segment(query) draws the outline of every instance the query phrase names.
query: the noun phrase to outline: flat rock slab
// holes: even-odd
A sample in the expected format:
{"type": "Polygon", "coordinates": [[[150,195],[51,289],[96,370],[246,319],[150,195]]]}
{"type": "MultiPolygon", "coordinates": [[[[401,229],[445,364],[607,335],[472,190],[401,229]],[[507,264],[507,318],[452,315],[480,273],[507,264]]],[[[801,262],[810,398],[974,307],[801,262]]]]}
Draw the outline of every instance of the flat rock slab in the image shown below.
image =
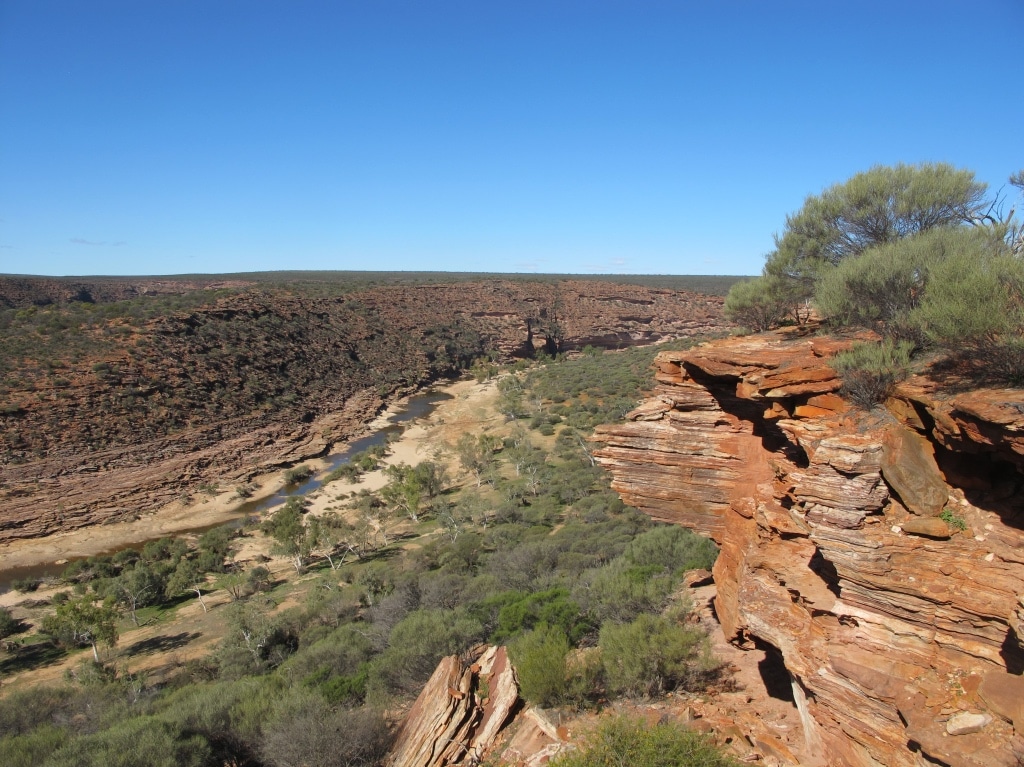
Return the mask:
{"type": "Polygon", "coordinates": [[[992,716],[986,713],[960,712],[949,719],[946,725],[946,733],[952,736],[957,736],[970,734],[979,732],[994,720],[992,716]]]}
{"type": "Polygon", "coordinates": [[[882,474],[888,484],[896,493],[907,509],[916,514],[924,516],[938,516],[948,500],[948,489],[938,468],[930,444],[921,436],[903,427],[896,426],[887,430],[883,439],[882,474]]]}

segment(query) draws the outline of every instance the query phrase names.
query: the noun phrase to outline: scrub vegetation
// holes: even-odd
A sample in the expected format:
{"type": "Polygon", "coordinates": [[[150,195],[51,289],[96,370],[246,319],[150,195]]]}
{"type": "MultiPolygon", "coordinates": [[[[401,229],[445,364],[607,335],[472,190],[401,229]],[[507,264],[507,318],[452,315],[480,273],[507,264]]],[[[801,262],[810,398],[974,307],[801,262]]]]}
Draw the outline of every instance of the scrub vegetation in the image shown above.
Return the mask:
{"type": "MultiPolygon", "coordinates": [[[[940,352],[957,374],[978,380],[1024,384],[1024,231],[1012,208],[1004,213],[1005,199],[987,197],[987,189],[971,172],[943,164],[878,166],[806,199],[803,209],[787,217],[785,229],[767,258],[762,277],[733,286],[726,300],[726,315],[756,332],[788,323],[804,324],[815,309],[830,330],[869,328],[882,336],[881,348],[857,349],[837,361],[852,400],[868,407],[885,398],[894,383],[907,374],[909,358],[927,352],[940,352]]],[[[1010,177],[1011,190],[1024,191],[1024,171],[1010,177]]]]}
{"type": "MultiPolygon", "coordinates": [[[[677,689],[700,690],[720,672],[679,584],[686,570],[711,567],[717,553],[713,543],[678,527],[661,527],[621,502],[589,455],[592,426],[621,418],[649,385],[654,347],[610,354],[590,350],[576,359],[552,359],[501,373],[499,405],[505,422],[463,436],[446,459],[389,467],[386,486],[371,491],[352,484],[327,514],[312,515],[301,495],[244,529],[212,529],[192,544],[173,539],[70,564],[40,630],[21,631],[23,647],[8,653],[11,664],[32,644],[48,647],[51,657],[77,653],[82,660],[62,685],[8,690],[0,699],[0,763],[7,765],[369,765],[379,763],[390,742],[394,713],[417,694],[442,657],[487,641],[508,644],[528,701],[574,709],[599,706],[618,696],[650,696],[677,689]],[[156,684],[118,664],[110,648],[127,644],[136,625],[163,620],[172,631],[176,612],[218,590],[231,596],[209,611],[225,625],[220,645],[156,684]],[[292,562],[294,573],[277,582],[264,566],[235,564],[236,535],[261,535],[292,562]]],[[[610,726],[567,764],[605,764],[578,760],[607,747],[638,755],[666,749],[708,749],[704,740],[659,727],[649,731],[624,721],[610,726]]],[[[356,457],[361,471],[372,470],[383,456],[379,450],[356,457]]],[[[728,764],[722,759],[671,764],[728,764]]]]}

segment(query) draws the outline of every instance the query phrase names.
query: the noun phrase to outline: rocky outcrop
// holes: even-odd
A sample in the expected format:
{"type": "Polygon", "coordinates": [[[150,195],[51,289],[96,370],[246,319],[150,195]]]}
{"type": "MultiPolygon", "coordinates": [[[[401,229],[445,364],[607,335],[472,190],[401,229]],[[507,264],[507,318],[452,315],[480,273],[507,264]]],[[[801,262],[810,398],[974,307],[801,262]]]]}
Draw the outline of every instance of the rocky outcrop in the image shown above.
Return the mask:
{"type": "Polygon", "coordinates": [[[518,682],[505,648],[492,646],[478,652],[470,664],[454,655],[443,659],[401,723],[387,763],[389,767],[444,767],[448,765],[477,765],[494,744],[498,735],[509,722],[520,706],[518,682]]]}
{"type": "Polygon", "coordinates": [[[1016,765],[1024,753],[1019,709],[1014,696],[1021,689],[1024,574],[1024,476],[1024,391],[982,390],[947,394],[933,379],[918,377],[900,387],[886,408],[867,413],[850,409],[837,394],[842,386],[827,360],[852,339],[826,340],[792,331],[716,342],[687,352],[662,353],[657,359],[659,388],[621,424],[598,429],[596,458],[609,469],[624,500],[659,519],[682,524],[711,536],[722,546],[715,568],[716,612],[726,634],[740,645],[755,644],[782,658],[804,734],[805,759],[831,765],[1016,765]]]}
{"type": "Polygon", "coordinates": [[[167,293],[206,283],[56,280],[0,278],[0,294],[27,308],[7,313],[0,343],[0,542],[134,517],[154,510],[205,485],[236,485],[254,474],[319,455],[358,434],[387,400],[463,370],[479,357],[492,354],[504,359],[595,345],[616,347],[702,333],[721,326],[721,298],[640,286],[586,281],[486,281],[443,284],[377,286],[358,289],[249,286],[238,282],[228,295],[203,294],[190,311],[167,310],[148,318],[142,302],[104,308],[66,301],[141,295],[140,291],[167,293]]]}

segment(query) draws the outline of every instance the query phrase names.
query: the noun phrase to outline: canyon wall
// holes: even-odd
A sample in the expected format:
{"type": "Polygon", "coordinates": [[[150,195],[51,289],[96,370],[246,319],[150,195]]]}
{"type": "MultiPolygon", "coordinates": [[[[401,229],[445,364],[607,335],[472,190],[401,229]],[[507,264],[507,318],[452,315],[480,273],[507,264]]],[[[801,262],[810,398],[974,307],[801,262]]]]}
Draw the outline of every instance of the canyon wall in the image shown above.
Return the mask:
{"type": "Polygon", "coordinates": [[[715,608],[726,635],[739,645],[768,651],[785,665],[811,763],[862,767],[927,765],[992,766],[1024,764],[1024,475],[1024,390],[969,389],[938,377],[916,377],[901,385],[885,407],[869,413],[850,407],[838,394],[841,384],[827,360],[853,340],[837,341],[793,331],[717,341],[686,352],[664,352],[657,357],[657,390],[621,424],[599,428],[597,456],[625,501],[660,520],[680,524],[712,537],[722,548],[714,569],[717,592],[715,608]]]}
{"type": "Polygon", "coordinates": [[[0,314],[0,542],[112,521],[128,520],[213,485],[230,487],[259,474],[318,455],[359,433],[388,400],[465,369],[477,358],[491,354],[502,360],[593,346],[615,348],[705,333],[723,326],[720,297],[610,282],[505,280],[350,288],[327,285],[264,286],[214,283],[233,292],[198,299],[192,309],[154,313],[143,293],[174,294],[197,286],[173,281],[74,283],[0,277],[0,305],[21,306],[0,314]],[[102,305],[99,299],[134,297],[130,304],[102,305]]]}

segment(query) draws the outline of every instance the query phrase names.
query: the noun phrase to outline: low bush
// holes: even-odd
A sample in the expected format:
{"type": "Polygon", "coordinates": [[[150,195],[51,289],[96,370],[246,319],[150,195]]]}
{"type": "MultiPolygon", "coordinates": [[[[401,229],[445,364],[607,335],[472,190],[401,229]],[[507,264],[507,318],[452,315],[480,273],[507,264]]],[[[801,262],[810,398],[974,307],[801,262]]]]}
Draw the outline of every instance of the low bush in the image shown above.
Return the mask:
{"type": "Polygon", "coordinates": [[[287,484],[297,484],[307,479],[312,476],[314,472],[312,468],[307,465],[301,465],[296,467],[286,470],[284,474],[284,479],[287,484]]]}
{"type": "Polygon", "coordinates": [[[608,689],[617,693],[633,696],[649,696],[685,685],[688,675],[698,670],[697,663],[700,657],[704,635],[698,628],[681,626],[660,615],[642,614],[629,624],[606,623],[601,629],[599,643],[608,689]]]}
{"type": "Polygon", "coordinates": [[[15,591],[23,593],[30,593],[36,591],[42,583],[39,578],[31,577],[26,577],[24,578],[16,579],[11,582],[11,588],[15,591]]]}
{"type": "Polygon", "coordinates": [[[266,763],[272,767],[290,767],[295,764],[309,767],[341,767],[378,764],[387,751],[391,738],[385,718],[378,712],[368,708],[351,709],[331,706],[320,696],[305,692],[294,692],[278,704],[270,719],[264,726],[262,753],[266,763]]]}
{"type": "Polygon", "coordinates": [[[7,608],[0,607],[0,639],[2,639],[17,633],[21,626],[21,624],[11,613],[7,608]]]}
{"type": "Polygon", "coordinates": [[[509,645],[509,653],[517,673],[523,697],[532,703],[541,706],[568,706],[579,707],[595,695],[599,687],[600,663],[594,653],[574,652],[564,632],[559,627],[542,624],[536,628],[520,636],[509,645]]]}
{"type": "Polygon", "coordinates": [[[754,332],[762,332],[779,326],[789,313],[792,303],[783,290],[783,281],[770,277],[760,277],[735,283],[727,295],[724,307],[725,316],[732,321],[754,332]]]}
{"type": "Polygon", "coordinates": [[[202,736],[181,731],[167,723],[146,717],[135,717],[92,735],[72,740],[52,753],[46,763],[51,767],[79,767],[83,765],[103,765],[107,767],[133,767],[142,764],[158,767],[203,767],[210,762],[211,752],[209,745],[202,736]]]}
{"type": "Polygon", "coordinates": [[[843,380],[842,392],[859,407],[869,410],[887,398],[896,384],[906,378],[909,373],[912,344],[905,341],[893,341],[886,339],[879,343],[860,343],[834,357],[831,363],[843,380]]]}
{"type": "Polygon", "coordinates": [[[659,566],[671,573],[679,573],[694,569],[709,569],[713,566],[719,550],[711,540],[677,525],[662,525],[636,536],[627,546],[624,552],[624,558],[635,566],[659,566]]]}
{"type": "Polygon", "coordinates": [[[650,727],[641,720],[627,717],[618,717],[607,720],[585,738],[578,749],[557,757],[551,761],[551,767],[620,767],[625,764],[634,767],[738,767],[738,762],[723,754],[708,737],[673,723],[660,723],[650,727]]]}
{"type": "Polygon", "coordinates": [[[56,727],[51,724],[47,724],[39,727],[27,734],[9,737],[0,738],[0,763],[8,767],[34,767],[46,763],[47,757],[69,741],[69,734],[64,729],[56,727]]]}

